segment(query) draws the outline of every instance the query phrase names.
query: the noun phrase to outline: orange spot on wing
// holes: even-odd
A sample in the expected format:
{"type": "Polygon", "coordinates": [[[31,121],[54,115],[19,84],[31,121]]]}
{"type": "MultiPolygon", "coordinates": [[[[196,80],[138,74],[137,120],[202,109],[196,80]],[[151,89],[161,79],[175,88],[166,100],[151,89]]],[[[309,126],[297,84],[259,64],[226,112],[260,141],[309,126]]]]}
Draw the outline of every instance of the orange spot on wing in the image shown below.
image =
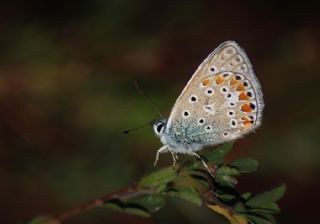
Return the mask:
{"type": "Polygon", "coordinates": [[[221,84],[225,81],[222,77],[218,76],[215,81],[216,81],[217,84],[221,84]]]}
{"type": "Polygon", "coordinates": [[[237,83],[237,79],[236,81],[233,77],[230,81],[230,85],[233,85],[237,83]]]}
{"type": "Polygon", "coordinates": [[[247,117],[242,117],[241,120],[245,122],[248,121],[249,121],[251,120],[247,117]]]}
{"type": "Polygon", "coordinates": [[[238,86],[236,90],[239,91],[244,91],[245,89],[245,87],[241,84],[239,85],[238,86]]]}
{"type": "Polygon", "coordinates": [[[246,93],[242,92],[239,96],[239,100],[248,100],[249,98],[246,93]]]}
{"type": "Polygon", "coordinates": [[[252,110],[249,104],[243,104],[241,108],[241,111],[248,112],[246,113],[251,113],[252,111],[252,110]]]}
{"type": "Polygon", "coordinates": [[[240,119],[244,121],[243,122],[244,126],[248,127],[252,125],[250,119],[247,117],[243,117],[240,119]]]}
{"type": "Polygon", "coordinates": [[[203,86],[207,86],[210,82],[211,81],[207,79],[203,79],[205,80],[202,80],[202,84],[203,86]]]}

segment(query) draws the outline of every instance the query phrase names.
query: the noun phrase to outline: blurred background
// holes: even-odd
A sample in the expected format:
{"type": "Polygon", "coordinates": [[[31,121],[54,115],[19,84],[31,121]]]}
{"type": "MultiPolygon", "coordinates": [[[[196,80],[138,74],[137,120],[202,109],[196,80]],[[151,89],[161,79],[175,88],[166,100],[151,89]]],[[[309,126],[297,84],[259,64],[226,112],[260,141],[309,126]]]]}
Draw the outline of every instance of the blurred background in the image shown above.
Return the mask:
{"type": "MultiPolygon", "coordinates": [[[[0,180],[0,223],[20,223],[40,214],[56,214],[89,200],[117,190],[134,182],[152,170],[155,152],[161,146],[159,139],[155,137],[151,128],[145,128],[125,136],[121,134],[123,130],[141,125],[158,117],[153,109],[134,87],[133,80],[137,80],[141,87],[155,102],[163,113],[168,116],[176,99],[192,74],[205,57],[224,40],[235,40],[246,50],[262,85],[266,103],[263,124],[257,132],[238,141],[228,159],[246,156],[255,157],[261,164],[256,174],[244,175],[240,178],[239,187],[241,191],[263,192],[284,182],[288,184],[287,193],[280,203],[283,212],[277,216],[279,223],[313,223],[318,221],[320,148],[319,86],[320,80],[320,26],[319,2],[315,1],[204,1],[151,1],[147,0],[129,1],[124,0],[112,1],[92,0],[64,1],[13,0],[0,2],[0,180]]],[[[183,201],[173,200],[150,219],[143,219],[105,209],[98,209],[81,215],[65,222],[70,223],[227,223],[224,219],[205,208],[200,208],[183,201]]],[[[170,155],[161,155],[159,167],[172,164],[170,155]]]]}

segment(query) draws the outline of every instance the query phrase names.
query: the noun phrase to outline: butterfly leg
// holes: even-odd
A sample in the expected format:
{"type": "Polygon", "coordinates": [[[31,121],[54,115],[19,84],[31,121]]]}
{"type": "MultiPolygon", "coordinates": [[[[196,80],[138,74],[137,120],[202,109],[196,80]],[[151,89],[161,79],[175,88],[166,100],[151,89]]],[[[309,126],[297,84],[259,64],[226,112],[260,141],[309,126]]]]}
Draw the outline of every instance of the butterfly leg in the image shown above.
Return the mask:
{"type": "Polygon", "coordinates": [[[168,145],[165,145],[163,146],[157,151],[156,156],[154,163],[154,166],[155,168],[159,159],[159,154],[165,152],[169,151],[168,145]]]}
{"type": "Polygon", "coordinates": [[[170,152],[172,156],[173,160],[172,168],[173,167],[177,166],[176,165],[176,163],[178,160],[179,159],[177,154],[171,151],[170,152]]]}
{"type": "Polygon", "coordinates": [[[214,178],[214,174],[207,164],[205,160],[198,154],[194,152],[191,153],[198,158],[202,163],[205,168],[206,168],[210,175],[214,178]]]}

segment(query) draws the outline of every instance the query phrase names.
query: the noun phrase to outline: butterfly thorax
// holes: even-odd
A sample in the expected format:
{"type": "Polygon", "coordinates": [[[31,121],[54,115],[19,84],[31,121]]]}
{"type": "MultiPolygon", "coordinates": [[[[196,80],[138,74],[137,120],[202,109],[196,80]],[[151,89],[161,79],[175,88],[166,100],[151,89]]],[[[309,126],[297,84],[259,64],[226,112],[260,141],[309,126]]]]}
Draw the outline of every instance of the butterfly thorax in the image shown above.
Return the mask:
{"type": "Polygon", "coordinates": [[[202,149],[203,145],[202,143],[204,135],[195,135],[192,133],[200,133],[196,131],[197,125],[186,124],[181,121],[177,121],[174,126],[170,127],[167,126],[167,120],[163,119],[154,123],[153,126],[155,134],[160,138],[161,142],[165,145],[167,145],[169,150],[176,153],[192,154],[192,152],[198,151],[202,149]]]}

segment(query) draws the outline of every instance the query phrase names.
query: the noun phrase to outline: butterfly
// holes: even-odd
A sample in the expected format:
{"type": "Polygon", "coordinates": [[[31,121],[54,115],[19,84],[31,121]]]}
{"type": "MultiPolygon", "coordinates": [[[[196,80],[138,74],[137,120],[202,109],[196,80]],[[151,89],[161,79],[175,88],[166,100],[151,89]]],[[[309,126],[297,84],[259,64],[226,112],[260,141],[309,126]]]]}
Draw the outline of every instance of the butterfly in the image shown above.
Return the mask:
{"type": "Polygon", "coordinates": [[[155,133],[160,139],[163,145],[157,152],[154,165],[156,166],[160,153],[169,152],[172,154],[174,167],[178,158],[177,153],[193,155],[200,159],[209,172],[208,167],[197,152],[206,146],[213,146],[228,142],[239,138],[251,132],[260,126],[264,105],[263,96],[260,84],[254,73],[252,66],[244,50],[235,41],[226,41],[217,47],[200,65],[192,76],[173,106],[171,113],[168,119],[161,119],[153,123],[153,128],[155,133]]]}

